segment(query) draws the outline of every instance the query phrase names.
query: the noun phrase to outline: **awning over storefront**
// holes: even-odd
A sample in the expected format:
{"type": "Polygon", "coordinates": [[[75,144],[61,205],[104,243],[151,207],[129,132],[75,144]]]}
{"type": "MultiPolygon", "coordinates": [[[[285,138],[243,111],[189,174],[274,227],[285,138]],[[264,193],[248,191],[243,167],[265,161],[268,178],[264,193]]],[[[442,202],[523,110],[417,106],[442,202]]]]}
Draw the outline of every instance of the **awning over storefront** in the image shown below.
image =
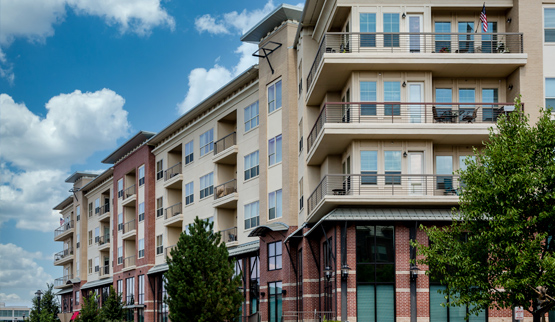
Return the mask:
{"type": "Polygon", "coordinates": [[[284,241],[284,243],[286,243],[288,242],[290,238],[297,237],[302,237],[302,230],[306,227],[306,223],[305,222],[302,226],[288,236],[287,237],[284,241]]]}
{"type": "Polygon", "coordinates": [[[169,268],[167,264],[168,263],[163,263],[165,264],[160,264],[153,267],[147,272],[147,275],[155,274],[157,273],[166,272],[169,268]]]}
{"type": "Polygon", "coordinates": [[[269,231],[286,231],[290,228],[287,224],[280,222],[276,222],[265,225],[263,225],[259,226],[250,232],[249,237],[256,237],[263,236],[269,231]]]}
{"type": "Polygon", "coordinates": [[[259,240],[255,241],[233,247],[228,249],[229,255],[229,257],[233,257],[241,255],[252,252],[258,251],[259,247],[259,240]]]}
{"type": "Polygon", "coordinates": [[[92,288],[105,285],[109,285],[113,284],[113,278],[107,278],[109,279],[104,279],[88,282],[84,284],[81,288],[81,289],[85,289],[92,288]]]}
{"type": "Polygon", "coordinates": [[[69,289],[64,289],[59,291],[59,292],[56,293],[56,295],[61,295],[71,293],[73,292],[73,288],[67,288],[69,289]]]}
{"type": "Polygon", "coordinates": [[[76,312],[74,312],[70,320],[71,322],[71,320],[75,320],[78,316],[80,312],[78,311],[76,312]]]}

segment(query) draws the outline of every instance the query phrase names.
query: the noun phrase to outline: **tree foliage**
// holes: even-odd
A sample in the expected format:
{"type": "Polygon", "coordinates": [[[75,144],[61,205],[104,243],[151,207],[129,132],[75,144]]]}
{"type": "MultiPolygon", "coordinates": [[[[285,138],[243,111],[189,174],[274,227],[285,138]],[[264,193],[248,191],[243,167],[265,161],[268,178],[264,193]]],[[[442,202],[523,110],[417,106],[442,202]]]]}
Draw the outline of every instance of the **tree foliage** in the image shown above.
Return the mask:
{"type": "Polygon", "coordinates": [[[51,322],[58,321],[59,305],[53,290],[53,284],[46,283],[47,289],[43,293],[40,300],[40,305],[37,297],[33,298],[32,302],[33,304],[32,308],[30,312],[29,321],[34,322],[51,322]]]}
{"type": "Polygon", "coordinates": [[[176,246],[171,252],[171,256],[167,260],[169,269],[164,275],[168,297],[166,301],[169,307],[169,318],[173,321],[200,321],[231,321],[239,317],[239,309],[242,301],[242,297],[238,289],[241,283],[240,276],[234,276],[234,261],[228,260],[228,251],[221,238],[221,233],[213,233],[213,224],[197,218],[189,229],[189,234],[182,233],[176,246]]]}
{"type": "Polygon", "coordinates": [[[424,228],[428,235],[430,243],[428,247],[422,244],[415,244],[423,258],[418,263],[429,266],[429,274],[448,286],[444,294],[450,297],[450,306],[469,305],[471,314],[488,307],[494,309],[522,306],[534,315],[534,322],[554,304],[551,300],[539,304],[536,287],[545,287],[550,295],[555,295],[555,152],[555,124],[551,119],[551,110],[544,110],[535,126],[529,125],[529,118],[523,113],[518,99],[515,111],[498,120],[497,129],[491,129],[489,139],[482,150],[474,149],[475,160],[467,158],[467,169],[459,172],[462,185],[459,210],[451,226],[424,228]]]}
{"type": "Polygon", "coordinates": [[[95,293],[91,292],[88,296],[83,296],[83,305],[80,311],[79,315],[77,319],[78,322],[98,322],[105,321],[100,318],[99,313],[98,297],[95,293]]]}
{"type": "Polygon", "coordinates": [[[123,305],[122,296],[115,291],[111,284],[109,291],[109,293],[102,305],[100,312],[101,321],[123,321],[125,316],[125,311],[123,305]]]}

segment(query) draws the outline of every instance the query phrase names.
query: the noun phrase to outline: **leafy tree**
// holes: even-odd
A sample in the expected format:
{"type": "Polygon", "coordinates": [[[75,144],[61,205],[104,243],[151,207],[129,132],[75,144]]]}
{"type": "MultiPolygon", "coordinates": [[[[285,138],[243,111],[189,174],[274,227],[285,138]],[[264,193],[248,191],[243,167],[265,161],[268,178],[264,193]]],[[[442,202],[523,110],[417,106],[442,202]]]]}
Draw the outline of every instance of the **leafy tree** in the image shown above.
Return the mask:
{"type": "Polygon", "coordinates": [[[168,297],[165,301],[169,307],[169,318],[173,321],[195,322],[212,321],[231,321],[239,317],[239,309],[243,299],[238,289],[241,282],[240,276],[234,276],[234,261],[228,260],[228,251],[221,238],[221,233],[213,233],[213,224],[197,218],[189,229],[189,234],[182,233],[176,246],[171,252],[171,256],[167,260],[169,269],[164,275],[168,297]]]}
{"type": "Polygon", "coordinates": [[[53,290],[53,284],[46,284],[47,290],[43,292],[40,301],[40,308],[38,298],[34,297],[32,301],[33,305],[30,312],[29,321],[34,322],[51,322],[58,321],[59,305],[53,290]]]}
{"type": "Polygon", "coordinates": [[[417,262],[429,266],[428,274],[448,286],[443,295],[450,297],[449,306],[468,305],[470,315],[486,308],[497,309],[521,306],[531,313],[535,322],[555,305],[555,269],[555,123],[550,120],[551,110],[544,110],[535,126],[529,125],[529,119],[520,109],[520,101],[516,100],[516,110],[507,117],[500,117],[496,129],[490,129],[489,140],[482,151],[474,150],[475,159],[467,158],[467,169],[459,172],[462,184],[459,211],[451,225],[443,227],[422,228],[427,232],[430,242],[429,246],[413,243],[424,257],[417,262]],[[548,292],[539,300],[538,289],[548,292]]]}
{"type": "Polygon", "coordinates": [[[125,316],[123,305],[122,296],[117,293],[112,286],[110,286],[109,293],[102,305],[100,312],[101,321],[123,321],[125,316]]]}
{"type": "Polygon", "coordinates": [[[100,318],[99,313],[98,297],[95,293],[91,292],[89,296],[83,297],[83,305],[78,316],[77,321],[82,322],[98,322],[105,321],[100,318]]]}

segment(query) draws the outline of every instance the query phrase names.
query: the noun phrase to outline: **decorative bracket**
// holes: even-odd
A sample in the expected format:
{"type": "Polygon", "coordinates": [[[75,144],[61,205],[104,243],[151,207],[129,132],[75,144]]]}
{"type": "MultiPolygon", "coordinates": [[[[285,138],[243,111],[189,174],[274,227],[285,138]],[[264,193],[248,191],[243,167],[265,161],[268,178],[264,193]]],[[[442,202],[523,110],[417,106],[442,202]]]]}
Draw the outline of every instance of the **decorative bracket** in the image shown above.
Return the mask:
{"type": "Polygon", "coordinates": [[[274,74],[274,70],[272,66],[268,57],[271,54],[275,51],[282,46],[282,44],[276,42],[270,41],[257,50],[252,54],[253,56],[261,58],[265,58],[267,60],[272,73],[273,74],[274,74]]]}

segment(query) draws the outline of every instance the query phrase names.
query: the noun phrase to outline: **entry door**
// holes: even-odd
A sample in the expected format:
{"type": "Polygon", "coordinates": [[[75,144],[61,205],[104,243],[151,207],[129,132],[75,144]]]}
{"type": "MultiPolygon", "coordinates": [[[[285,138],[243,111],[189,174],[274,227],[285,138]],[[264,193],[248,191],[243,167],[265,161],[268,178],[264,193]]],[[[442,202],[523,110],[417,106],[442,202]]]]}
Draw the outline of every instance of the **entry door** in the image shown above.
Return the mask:
{"type": "MultiPolygon", "coordinates": [[[[409,95],[409,103],[423,103],[423,93],[424,83],[408,83],[409,95]]],[[[422,123],[424,116],[424,107],[420,104],[410,104],[409,109],[410,123],[422,123]]]]}
{"type": "Polygon", "coordinates": [[[424,51],[423,44],[424,43],[422,34],[423,30],[423,15],[419,14],[411,14],[407,15],[408,21],[408,32],[412,34],[409,35],[409,48],[411,53],[419,53],[424,51]]]}
{"type": "Polygon", "coordinates": [[[409,174],[416,175],[420,176],[409,176],[409,194],[414,195],[423,195],[425,190],[425,181],[422,175],[424,170],[424,156],[423,152],[408,152],[408,164],[409,174]]]}

